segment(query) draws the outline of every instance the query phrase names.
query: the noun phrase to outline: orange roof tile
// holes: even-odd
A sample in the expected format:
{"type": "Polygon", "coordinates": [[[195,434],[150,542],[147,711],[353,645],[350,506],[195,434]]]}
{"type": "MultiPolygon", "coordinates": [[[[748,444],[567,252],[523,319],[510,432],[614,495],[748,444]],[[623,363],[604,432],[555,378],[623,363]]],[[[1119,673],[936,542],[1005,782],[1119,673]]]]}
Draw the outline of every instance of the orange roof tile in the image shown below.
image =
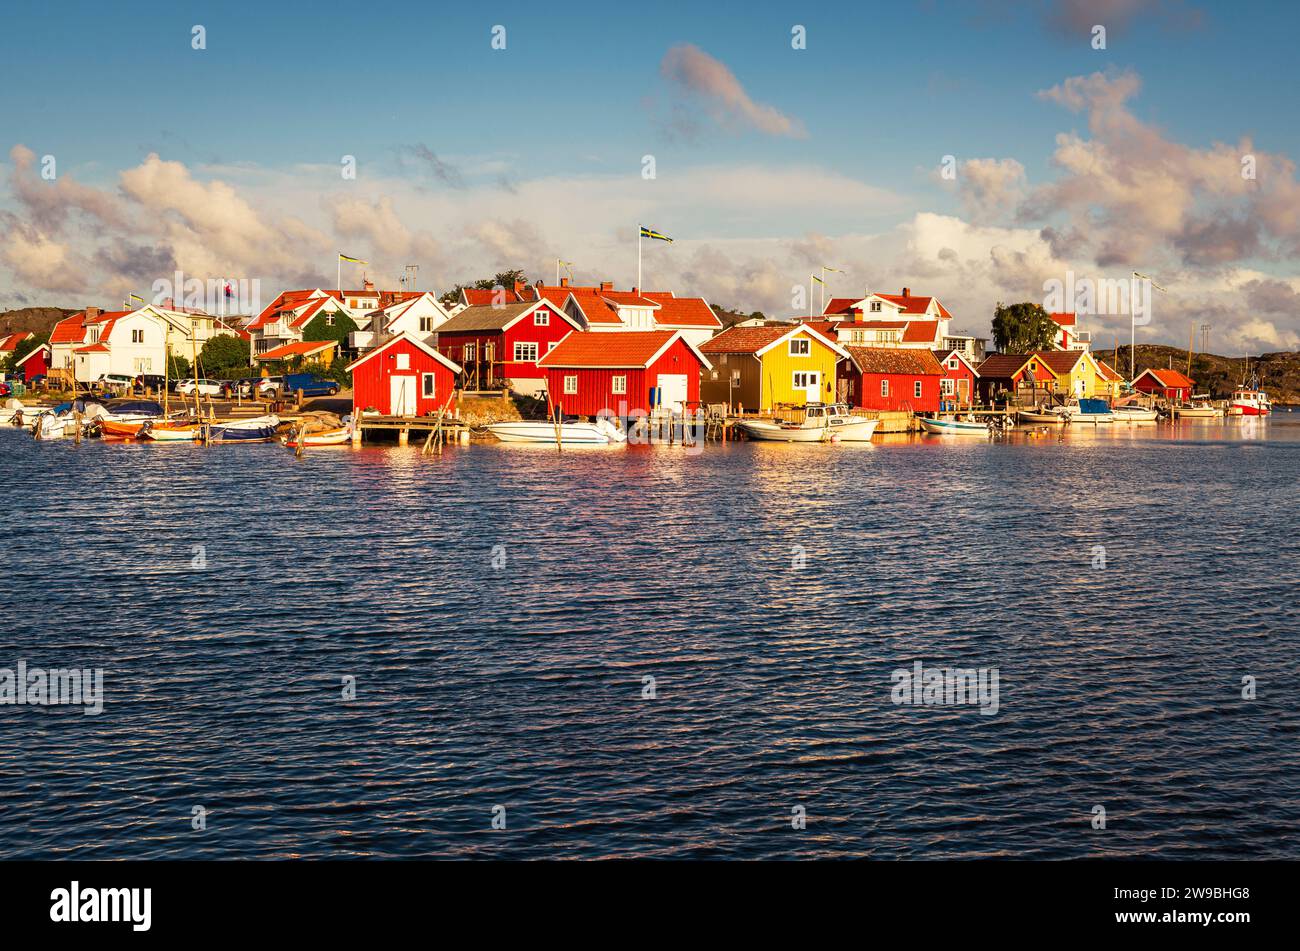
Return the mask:
{"type": "Polygon", "coordinates": [[[908,323],[903,335],[903,342],[933,342],[937,339],[939,324],[938,320],[928,320],[926,321],[912,321],[908,323]]]}
{"type": "Polygon", "coordinates": [[[1064,312],[1053,312],[1048,315],[1054,322],[1063,327],[1070,327],[1076,325],[1076,314],[1064,312]]]}
{"type": "Polygon", "coordinates": [[[572,332],[538,361],[538,366],[549,368],[611,367],[645,368],[653,358],[678,332],[668,330],[651,331],[605,332],[572,332]]]}
{"type": "Polygon", "coordinates": [[[643,295],[659,304],[660,308],[655,314],[655,321],[662,325],[676,327],[721,327],[721,322],[703,298],[695,297],[677,298],[670,292],[648,292],[643,295]]]}
{"type": "Polygon", "coordinates": [[[280,345],[260,354],[255,355],[258,360],[273,360],[296,356],[304,356],[334,348],[338,342],[332,341],[301,341],[280,345]]]}
{"type": "Polygon", "coordinates": [[[918,349],[886,348],[871,348],[849,345],[845,347],[859,371],[864,373],[889,374],[943,375],[943,369],[930,350],[918,349]]]}
{"type": "Polygon", "coordinates": [[[51,344],[81,342],[85,336],[84,311],[65,318],[55,324],[52,330],[50,340],[51,344]]]}

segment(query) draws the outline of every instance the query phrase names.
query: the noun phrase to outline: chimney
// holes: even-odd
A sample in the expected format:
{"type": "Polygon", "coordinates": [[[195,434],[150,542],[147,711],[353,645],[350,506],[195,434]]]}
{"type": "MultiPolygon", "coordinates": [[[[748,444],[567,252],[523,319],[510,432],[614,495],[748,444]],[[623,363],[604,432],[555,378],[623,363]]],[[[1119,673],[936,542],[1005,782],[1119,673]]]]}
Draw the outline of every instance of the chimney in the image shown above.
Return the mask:
{"type": "Polygon", "coordinates": [[[364,279],[363,284],[363,290],[368,291],[374,291],[375,287],[372,281],[368,279],[364,279]]]}
{"type": "Polygon", "coordinates": [[[599,286],[602,292],[613,291],[613,281],[602,281],[599,286]]]}
{"type": "Polygon", "coordinates": [[[902,295],[904,298],[908,298],[911,296],[910,292],[910,288],[904,287],[902,290],[902,295]]]}
{"type": "Polygon", "coordinates": [[[560,287],[569,287],[569,281],[568,277],[560,277],[560,287]]]}
{"type": "Polygon", "coordinates": [[[84,317],[85,315],[85,320],[92,320],[98,317],[102,312],[100,308],[91,306],[85,308],[84,317]]]}

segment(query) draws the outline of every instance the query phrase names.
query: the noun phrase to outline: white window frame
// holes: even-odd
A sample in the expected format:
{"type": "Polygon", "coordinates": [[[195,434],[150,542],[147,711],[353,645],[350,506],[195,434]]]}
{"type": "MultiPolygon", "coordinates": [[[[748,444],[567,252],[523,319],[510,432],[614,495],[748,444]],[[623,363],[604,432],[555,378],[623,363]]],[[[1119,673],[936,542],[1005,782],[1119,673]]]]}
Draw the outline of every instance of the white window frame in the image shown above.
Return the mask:
{"type": "Polygon", "coordinates": [[[132,330],[132,343],[144,343],[144,330],[141,328],[136,328],[132,330]]]}
{"type": "Polygon", "coordinates": [[[475,342],[469,342],[464,344],[463,357],[466,361],[473,361],[477,359],[477,346],[475,342]]]}
{"type": "Polygon", "coordinates": [[[549,326],[550,311],[544,309],[540,309],[534,312],[534,326],[549,326]]]}
{"type": "Polygon", "coordinates": [[[918,399],[922,398],[923,392],[923,382],[919,379],[914,381],[914,398],[918,399]]]}
{"type": "Polygon", "coordinates": [[[562,390],[565,395],[575,395],[578,391],[578,376],[574,374],[563,376],[563,381],[562,390]]]}
{"type": "Polygon", "coordinates": [[[611,393],[625,395],[627,392],[627,375],[617,375],[611,377],[611,393]]]}
{"type": "Polygon", "coordinates": [[[395,369],[402,370],[410,370],[410,354],[408,353],[400,352],[395,355],[395,369]]]}
{"type": "Polygon", "coordinates": [[[871,301],[870,304],[870,312],[877,313],[882,312],[882,303],[879,301],[871,301]]]}
{"type": "Polygon", "coordinates": [[[513,347],[513,362],[537,363],[539,348],[537,342],[527,341],[515,341],[513,347]],[[521,356],[521,348],[527,348],[531,347],[532,357],[521,356]]]}
{"type": "Polygon", "coordinates": [[[953,378],[946,378],[941,379],[941,394],[947,396],[955,395],[956,387],[956,382],[953,378]]]}
{"type": "Polygon", "coordinates": [[[428,398],[432,398],[436,397],[436,373],[428,372],[421,373],[421,392],[423,397],[428,398]]]}
{"type": "Polygon", "coordinates": [[[881,384],[881,397],[889,397],[890,394],[889,379],[882,379],[881,384]]]}
{"type": "Polygon", "coordinates": [[[807,338],[797,337],[788,341],[788,356],[810,356],[811,352],[811,340],[807,338]]]}

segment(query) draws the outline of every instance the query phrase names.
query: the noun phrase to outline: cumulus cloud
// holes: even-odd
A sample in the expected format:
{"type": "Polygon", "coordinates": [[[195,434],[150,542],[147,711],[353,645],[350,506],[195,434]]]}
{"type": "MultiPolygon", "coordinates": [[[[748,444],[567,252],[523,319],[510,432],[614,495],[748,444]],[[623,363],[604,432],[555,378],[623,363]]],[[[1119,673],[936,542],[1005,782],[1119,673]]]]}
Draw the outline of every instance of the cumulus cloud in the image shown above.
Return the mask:
{"type": "MultiPolygon", "coordinates": [[[[746,126],[772,136],[804,137],[806,133],[801,123],[769,105],[755,102],[732,71],[724,64],[696,46],[684,43],[671,47],[660,63],[660,73],[683,94],[702,103],[720,123],[726,126],[746,126]]],[[[677,121],[683,121],[679,114],[677,121]]]]}
{"type": "Polygon", "coordinates": [[[977,159],[962,162],[957,179],[960,189],[960,195],[969,216],[978,221],[996,220],[1012,212],[1023,199],[1026,185],[1026,175],[1024,166],[1014,158],[992,159],[977,159]]]}

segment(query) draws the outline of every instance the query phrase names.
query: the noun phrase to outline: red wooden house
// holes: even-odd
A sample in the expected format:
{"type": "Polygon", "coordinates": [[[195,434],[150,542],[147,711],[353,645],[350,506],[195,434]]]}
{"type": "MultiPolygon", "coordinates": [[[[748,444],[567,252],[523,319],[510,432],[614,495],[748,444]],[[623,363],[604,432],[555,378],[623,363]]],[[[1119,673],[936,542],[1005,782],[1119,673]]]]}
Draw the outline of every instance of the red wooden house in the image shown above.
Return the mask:
{"type": "Polygon", "coordinates": [[[51,349],[49,345],[41,345],[32,350],[15,364],[15,372],[22,373],[24,381],[30,383],[33,378],[39,375],[47,374],[51,363],[51,349]]]}
{"type": "Polygon", "coordinates": [[[461,368],[432,347],[417,338],[403,333],[358,359],[346,368],[353,376],[354,398],[354,413],[369,409],[377,410],[381,415],[400,416],[424,416],[447,406],[461,368]]]}
{"type": "Polygon", "coordinates": [[[518,392],[530,395],[538,395],[545,386],[546,373],[537,363],[569,333],[580,328],[576,320],[564,312],[560,305],[543,298],[533,301],[469,306],[461,310],[437,328],[437,349],[445,356],[465,368],[467,388],[486,389],[508,386],[518,392]]]}
{"type": "Polygon", "coordinates": [[[931,351],[944,372],[940,382],[940,395],[941,401],[967,406],[973,403],[976,397],[976,382],[979,376],[976,366],[959,350],[953,349],[931,351]]]}
{"type": "Polygon", "coordinates": [[[572,332],[538,362],[547,374],[548,396],[567,415],[596,416],[607,410],[621,417],[662,407],[680,410],[699,401],[700,371],[713,369],[706,357],[683,337],[682,331],[656,331],[592,332],[572,332]]]}
{"type": "Polygon", "coordinates": [[[939,408],[941,381],[945,372],[931,351],[895,348],[868,348],[849,345],[845,347],[851,358],[839,364],[837,389],[842,400],[858,408],[886,411],[937,412],[939,408]]]}
{"type": "Polygon", "coordinates": [[[1153,369],[1145,369],[1133,382],[1133,387],[1141,392],[1162,397],[1170,401],[1181,402],[1189,400],[1193,394],[1194,381],[1180,372],[1172,369],[1153,369]]]}

